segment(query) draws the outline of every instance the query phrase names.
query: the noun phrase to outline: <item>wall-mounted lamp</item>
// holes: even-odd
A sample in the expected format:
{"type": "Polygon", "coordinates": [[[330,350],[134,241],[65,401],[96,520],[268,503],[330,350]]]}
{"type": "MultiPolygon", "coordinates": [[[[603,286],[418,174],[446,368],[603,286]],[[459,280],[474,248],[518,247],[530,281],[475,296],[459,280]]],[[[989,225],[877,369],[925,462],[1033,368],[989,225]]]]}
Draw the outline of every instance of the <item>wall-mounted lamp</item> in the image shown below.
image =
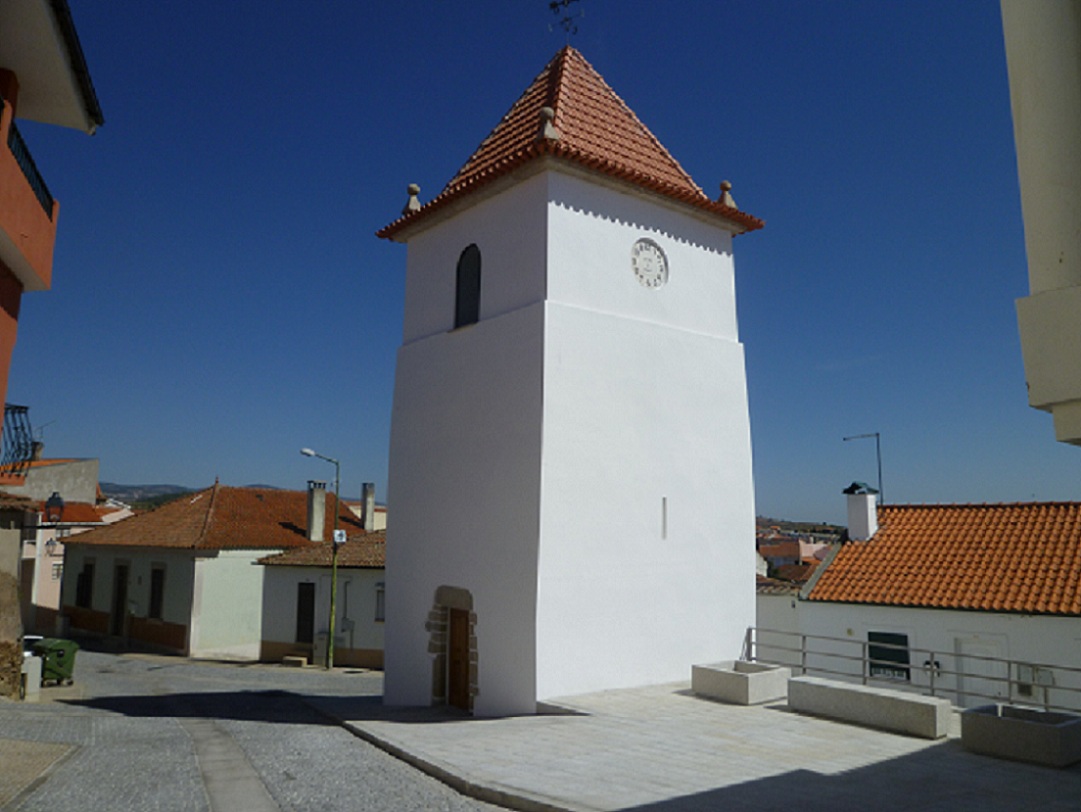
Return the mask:
{"type": "Polygon", "coordinates": [[[62,519],[65,502],[58,492],[54,492],[45,503],[45,516],[46,522],[53,524],[59,523],[62,519]]]}

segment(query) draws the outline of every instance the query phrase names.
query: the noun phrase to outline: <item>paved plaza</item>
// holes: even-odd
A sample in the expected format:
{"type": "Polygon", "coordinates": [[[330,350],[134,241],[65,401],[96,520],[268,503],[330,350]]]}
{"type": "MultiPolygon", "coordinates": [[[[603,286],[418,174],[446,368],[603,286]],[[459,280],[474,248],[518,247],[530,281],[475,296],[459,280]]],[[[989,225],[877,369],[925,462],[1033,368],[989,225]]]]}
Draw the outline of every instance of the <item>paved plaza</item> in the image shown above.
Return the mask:
{"type": "Polygon", "coordinates": [[[79,652],[75,686],[45,689],[46,700],[37,704],[0,703],[0,807],[4,810],[230,810],[496,810],[489,802],[524,810],[837,810],[1081,810],[1081,765],[1063,771],[996,760],[964,752],[956,736],[933,742],[797,715],[780,705],[740,707],[695,698],[684,683],[593,694],[560,700],[566,714],[477,720],[449,710],[383,708],[380,673],[205,663],[143,655],[79,652]]]}

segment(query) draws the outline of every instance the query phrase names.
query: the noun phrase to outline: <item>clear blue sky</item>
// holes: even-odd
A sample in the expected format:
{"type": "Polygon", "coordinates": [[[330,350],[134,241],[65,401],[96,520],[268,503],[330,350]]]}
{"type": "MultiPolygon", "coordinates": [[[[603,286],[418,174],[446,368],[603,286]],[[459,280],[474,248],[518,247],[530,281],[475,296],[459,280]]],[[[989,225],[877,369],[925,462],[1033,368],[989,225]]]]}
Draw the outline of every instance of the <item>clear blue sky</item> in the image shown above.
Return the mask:
{"type": "MultiPolygon", "coordinates": [[[[7,398],[30,407],[51,456],[99,456],[103,480],[125,483],[268,484],[294,488],[333,469],[297,453],[303,445],[341,459],[346,496],[371,479],[384,499],[395,352],[400,341],[405,248],[373,237],[403,207],[407,183],[418,182],[425,201],[435,195],[565,40],[544,0],[340,2],[70,0],[107,123],[97,135],[25,125],[26,140],[62,208],[52,291],[25,296],[7,398]]],[[[768,222],[764,230],[736,239],[737,297],[748,370],[758,513],[811,520],[843,520],[843,486],[875,479],[874,441],[841,442],[844,435],[881,431],[886,498],[890,503],[1078,499],[1081,450],[1055,443],[1050,417],[1028,407],[1013,302],[1028,291],[999,9],[996,0],[868,2],[582,0],[576,45],[708,193],[728,178],[739,206],[768,222]]]]}

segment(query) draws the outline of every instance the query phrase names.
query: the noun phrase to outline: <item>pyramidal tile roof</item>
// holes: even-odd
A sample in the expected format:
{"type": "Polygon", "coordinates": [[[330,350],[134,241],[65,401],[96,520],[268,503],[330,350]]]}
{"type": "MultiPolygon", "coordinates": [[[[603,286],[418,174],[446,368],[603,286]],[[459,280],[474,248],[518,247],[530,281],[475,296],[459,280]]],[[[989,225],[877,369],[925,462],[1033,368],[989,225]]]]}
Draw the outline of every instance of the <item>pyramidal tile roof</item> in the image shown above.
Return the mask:
{"type": "Polygon", "coordinates": [[[968,505],[883,506],[878,509],[879,530],[870,541],[845,543],[808,594],[809,600],[1034,614],[1081,615],[1081,502],[968,505]]]}
{"type": "MultiPolygon", "coordinates": [[[[288,549],[318,545],[307,540],[307,491],[230,487],[216,484],[210,488],[187,494],[152,511],[64,539],[66,544],[104,545],[136,547],[162,547],[201,550],[242,549],[288,549]]],[[[363,525],[343,501],[339,507],[339,526],[349,533],[363,532],[363,525]]],[[[323,541],[329,541],[333,523],[333,494],[327,493],[323,541]]]]}
{"type": "Polygon", "coordinates": [[[723,202],[711,200],[578,50],[567,45],[552,59],[438,196],[417,210],[407,212],[376,234],[387,239],[464,195],[482,187],[530,161],[546,156],[562,159],[607,176],[615,178],[716,215],[736,226],[740,232],[761,228],[764,222],[723,202]],[[548,107],[555,114],[546,128],[542,110],[548,107]]]}

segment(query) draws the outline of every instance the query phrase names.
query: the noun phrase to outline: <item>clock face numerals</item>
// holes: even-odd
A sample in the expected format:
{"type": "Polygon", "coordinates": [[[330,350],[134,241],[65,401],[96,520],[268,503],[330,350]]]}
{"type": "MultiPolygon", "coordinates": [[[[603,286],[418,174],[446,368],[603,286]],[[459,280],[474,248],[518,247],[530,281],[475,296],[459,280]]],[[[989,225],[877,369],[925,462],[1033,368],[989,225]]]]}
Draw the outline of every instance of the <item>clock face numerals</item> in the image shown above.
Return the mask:
{"type": "Polygon", "coordinates": [[[665,284],[668,278],[668,263],[665,253],[657,243],[650,239],[642,238],[635,242],[631,250],[631,264],[633,272],[641,285],[648,288],[658,288],[665,284]]]}

